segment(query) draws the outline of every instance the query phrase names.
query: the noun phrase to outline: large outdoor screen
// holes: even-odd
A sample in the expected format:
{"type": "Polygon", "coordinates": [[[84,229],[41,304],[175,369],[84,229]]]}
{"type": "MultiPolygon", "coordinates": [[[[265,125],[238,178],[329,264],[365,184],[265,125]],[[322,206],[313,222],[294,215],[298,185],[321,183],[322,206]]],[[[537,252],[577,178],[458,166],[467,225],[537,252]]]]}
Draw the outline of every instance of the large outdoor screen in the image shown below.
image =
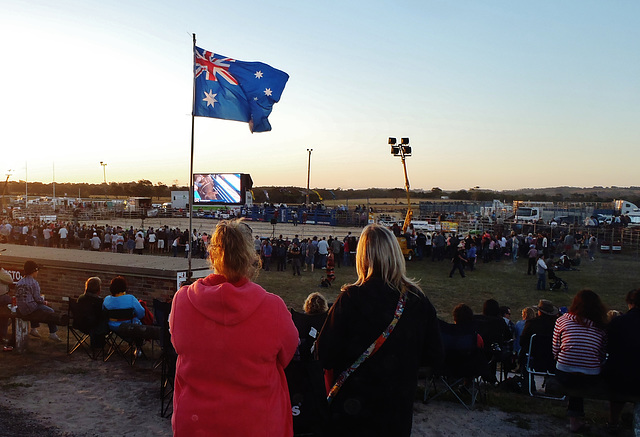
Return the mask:
{"type": "Polygon", "coordinates": [[[194,205],[235,204],[243,204],[243,199],[242,174],[238,173],[199,173],[193,175],[194,199],[194,205]]]}

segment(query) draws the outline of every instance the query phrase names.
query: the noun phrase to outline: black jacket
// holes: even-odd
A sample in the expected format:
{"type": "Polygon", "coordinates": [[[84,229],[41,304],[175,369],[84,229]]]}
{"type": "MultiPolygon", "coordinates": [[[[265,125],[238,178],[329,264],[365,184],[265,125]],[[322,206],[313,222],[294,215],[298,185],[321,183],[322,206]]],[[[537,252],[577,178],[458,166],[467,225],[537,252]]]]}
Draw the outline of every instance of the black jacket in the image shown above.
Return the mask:
{"type": "MultiPolygon", "coordinates": [[[[414,290],[409,293],[405,309],[394,330],[379,350],[365,361],[347,380],[331,405],[332,436],[411,436],[413,403],[416,394],[418,368],[423,365],[436,366],[440,364],[443,354],[436,312],[429,300],[421,293],[414,290]]],[[[392,321],[399,298],[399,292],[389,287],[380,279],[373,279],[361,286],[353,286],[342,292],[330,310],[318,341],[319,357],[325,369],[332,369],[334,380],[362,354],[380,335],[392,321]]]]}
{"type": "Polygon", "coordinates": [[[552,341],[553,333],[557,316],[542,314],[526,322],[520,338],[521,351],[520,349],[520,358],[523,363],[529,350],[530,342],[532,335],[536,333],[536,341],[534,341],[534,346],[533,355],[536,359],[536,370],[541,371],[553,371],[555,368],[555,362],[552,351],[552,341]]]}
{"type": "Polygon", "coordinates": [[[84,293],[77,299],[79,314],[73,314],[74,318],[73,327],[80,330],[85,333],[89,333],[101,326],[99,325],[106,323],[103,313],[102,305],[104,299],[96,295],[84,293]]]}
{"type": "Polygon", "coordinates": [[[604,375],[615,391],[640,396],[640,374],[637,370],[640,366],[640,308],[632,308],[627,313],[612,320],[607,329],[607,351],[609,356],[604,369],[604,375]]]}

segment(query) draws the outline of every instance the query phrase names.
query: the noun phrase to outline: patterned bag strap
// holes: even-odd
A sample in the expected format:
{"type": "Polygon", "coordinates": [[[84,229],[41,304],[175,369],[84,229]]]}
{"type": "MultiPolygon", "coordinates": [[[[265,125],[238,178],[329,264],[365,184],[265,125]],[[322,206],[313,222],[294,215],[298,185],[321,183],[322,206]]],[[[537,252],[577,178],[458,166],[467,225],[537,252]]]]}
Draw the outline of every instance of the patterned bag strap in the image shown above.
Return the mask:
{"type": "Polygon", "coordinates": [[[342,372],[331,389],[327,397],[327,402],[330,404],[337,394],[347,379],[364,361],[375,353],[382,345],[394,329],[404,310],[406,302],[406,293],[401,292],[396,308],[393,320],[385,330],[362,354],[352,365],[342,372]]]}

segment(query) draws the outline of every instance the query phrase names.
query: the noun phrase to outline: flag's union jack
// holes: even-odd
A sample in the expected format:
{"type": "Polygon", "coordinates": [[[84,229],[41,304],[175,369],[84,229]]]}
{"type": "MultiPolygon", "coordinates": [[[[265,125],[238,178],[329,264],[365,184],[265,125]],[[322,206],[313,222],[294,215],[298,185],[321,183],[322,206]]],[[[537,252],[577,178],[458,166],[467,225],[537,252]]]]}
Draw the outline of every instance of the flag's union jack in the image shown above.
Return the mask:
{"type": "Polygon", "coordinates": [[[196,78],[204,73],[206,80],[218,81],[216,75],[219,75],[225,79],[230,83],[234,85],[238,85],[238,81],[229,72],[230,62],[235,62],[235,60],[231,58],[216,58],[214,53],[205,50],[201,55],[197,50],[195,59],[196,65],[196,70],[195,74],[196,78]]]}

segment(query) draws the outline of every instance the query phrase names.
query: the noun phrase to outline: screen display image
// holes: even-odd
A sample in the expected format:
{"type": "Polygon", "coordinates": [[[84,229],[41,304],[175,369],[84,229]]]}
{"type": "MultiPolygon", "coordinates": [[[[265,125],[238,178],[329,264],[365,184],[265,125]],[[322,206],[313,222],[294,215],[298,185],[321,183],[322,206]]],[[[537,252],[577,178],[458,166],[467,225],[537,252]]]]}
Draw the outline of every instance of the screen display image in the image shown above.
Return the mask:
{"type": "Polygon", "coordinates": [[[213,173],[207,174],[203,173],[193,174],[194,200],[194,204],[238,204],[242,203],[241,173],[213,173]]]}

